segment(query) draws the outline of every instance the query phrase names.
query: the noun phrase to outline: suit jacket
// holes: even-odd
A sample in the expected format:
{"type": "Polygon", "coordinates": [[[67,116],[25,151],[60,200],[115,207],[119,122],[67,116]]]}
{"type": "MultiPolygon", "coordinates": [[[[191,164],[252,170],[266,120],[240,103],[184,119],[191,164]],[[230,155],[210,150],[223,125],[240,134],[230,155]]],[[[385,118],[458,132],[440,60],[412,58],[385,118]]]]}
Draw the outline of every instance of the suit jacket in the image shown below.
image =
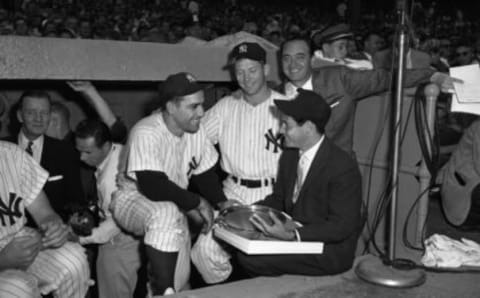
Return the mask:
{"type": "Polygon", "coordinates": [[[292,149],[284,150],[280,159],[277,180],[272,194],[259,203],[285,212],[304,226],[297,229],[302,241],[322,241],[325,245],[323,254],[316,256],[317,264],[327,272],[334,274],[348,270],[353,264],[358,237],[363,226],[361,215],[361,178],[357,163],[353,158],[333,144],[329,139],[325,138],[318,150],[310,167],[295,204],[292,202],[300,151],[292,149]]]}
{"type": "MultiPolygon", "coordinates": [[[[417,50],[411,48],[407,51],[406,62],[408,69],[422,68],[426,68],[430,67],[432,61],[431,56],[427,53],[417,50]]],[[[372,59],[373,60],[373,64],[375,68],[385,68],[389,69],[392,67],[392,63],[394,64],[398,61],[393,61],[394,57],[391,47],[390,49],[386,49],[375,53],[372,59]]]]}
{"type": "MultiPolygon", "coordinates": [[[[313,91],[320,95],[330,104],[338,102],[336,106],[332,108],[332,112],[326,127],[326,136],[330,138],[335,144],[348,153],[353,155],[353,135],[355,111],[357,101],[362,99],[388,90],[391,84],[391,72],[385,69],[363,70],[356,70],[343,66],[328,66],[317,69],[313,69],[312,80],[313,91]]],[[[435,71],[431,69],[406,70],[404,83],[405,87],[412,87],[422,82],[428,81],[435,71]]],[[[281,87],[283,94],[285,88],[281,87]]]]}
{"type": "MultiPolygon", "coordinates": [[[[56,212],[65,220],[74,208],[85,205],[83,191],[81,186],[80,173],[80,162],[78,156],[72,145],[64,141],[54,139],[45,135],[44,140],[43,148],[41,156],[40,165],[49,172],[49,177],[43,189],[48,197],[51,205],[56,212]]],[[[4,140],[18,144],[18,136],[10,136],[4,140]]]]}

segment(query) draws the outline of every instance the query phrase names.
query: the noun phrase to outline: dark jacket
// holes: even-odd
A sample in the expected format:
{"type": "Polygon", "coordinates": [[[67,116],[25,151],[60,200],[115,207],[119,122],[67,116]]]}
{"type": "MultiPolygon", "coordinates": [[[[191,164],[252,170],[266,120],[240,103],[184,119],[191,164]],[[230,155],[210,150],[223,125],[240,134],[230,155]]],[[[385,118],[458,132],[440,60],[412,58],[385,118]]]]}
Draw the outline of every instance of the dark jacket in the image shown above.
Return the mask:
{"type": "MultiPolygon", "coordinates": [[[[328,66],[312,70],[312,79],[313,91],[320,95],[330,104],[337,102],[339,103],[332,108],[332,113],[326,127],[326,134],[335,144],[348,153],[353,155],[353,135],[355,111],[357,101],[369,96],[384,92],[390,88],[392,81],[395,81],[390,72],[384,69],[364,70],[356,70],[343,66],[328,66]]],[[[435,70],[427,69],[413,69],[405,72],[404,87],[413,87],[420,83],[428,81],[433,74],[435,70]]],[[[284,93],[284,86],[281,91],[284,93]]]]}
{"type": "Polygon", "coordinates": [[[324,253],[315,257],[317,264],[324,273],[331,274],[342,272],[352,267],[358,238],[363,225],[361,214],[361,178],[356,161],[350,156],[333,144],[329,139],[325,138],[314,158],[295,204],[292,201],[299,158],[299,150],[285,149],[280,159],[277,179],[273,193],[263,201],[258,203],[286,212],[295,220],[301,223],[303,227],[297,228],[302,241],[319,241],[324,242],[324,253]]]}

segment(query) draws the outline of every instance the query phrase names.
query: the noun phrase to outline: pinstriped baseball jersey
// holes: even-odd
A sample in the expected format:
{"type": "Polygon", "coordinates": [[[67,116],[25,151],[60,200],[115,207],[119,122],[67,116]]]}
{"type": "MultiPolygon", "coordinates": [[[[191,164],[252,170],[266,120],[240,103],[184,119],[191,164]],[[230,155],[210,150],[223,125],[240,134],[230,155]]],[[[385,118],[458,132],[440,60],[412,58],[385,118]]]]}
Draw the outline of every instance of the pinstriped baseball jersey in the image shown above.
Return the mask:
{"type": "MultiPolygon", "coordinates": [[[[205,116],[202,120],[208,135],[212,142],[219,144],[221,153],[221,167],[229,174],[244,179],[256,180],[276,177],[277,166],[281,151],[281,138],[279,132],[280,125],[277,111],[273,99],[288,99],[283,95],[272,90],[268,100],[255,106],[251,105],[243,98],[239,99],[229,96],[222,98],[219,102],[206,112],[205,116]]],[[[227,196],[231,199],[242,199],[240,185],[237,191],[226,191],[227,196]]],[[[253,201],[262,199],[271,192],[271,185],[269,185],[267,193],[257,191],[258,195],[252,194],[256,197],[253,201]]],[[[231,179],[227,179],[224,185],[227,190],[233,187],[231,179]]]]}
{"type": "Polygon", "coordinates": [[[25,215],[25,207],[29,206],[36,198],[40,192],[48,177],[48,173],[30,156],[23,151],[20,147],[10,143],[0,141],[0,237],[0,249],[2,249],[12,238],[16,233],[20,231],[25,224],[26,220],[25,215]]]}
{"type": "Polygon", "coordinates": [[[135,171],[149,170],[162,172],[166,174],[170,180],[182,188],[187,188],[189,179],[193,174],[199,174],[211,168],[216,162],[218,158],[218,154],[208,138],[202,126],[196,133],[185,133],[180,137],[173,135],[168,129],[165,124],[161,113],[156,113],[139,121],[132,129],[127,146],[127,152],[126,173],[129,178],[136,180],[135,171]]]}

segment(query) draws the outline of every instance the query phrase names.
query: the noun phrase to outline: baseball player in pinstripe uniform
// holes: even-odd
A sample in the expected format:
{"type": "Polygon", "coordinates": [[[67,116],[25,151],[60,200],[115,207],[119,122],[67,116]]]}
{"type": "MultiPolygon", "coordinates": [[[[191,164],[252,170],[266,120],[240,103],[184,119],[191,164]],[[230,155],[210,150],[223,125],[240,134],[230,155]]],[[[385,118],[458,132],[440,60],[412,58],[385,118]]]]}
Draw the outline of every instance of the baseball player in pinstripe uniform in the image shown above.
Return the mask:
{"type": "MultiPolygon", "coordinates": [[[[279,132],[279,120],[273,100],[277,98],[287,98],[268,87],[266,80],[269,70],[269,66],[266,62],[266,52],[259,44],[255,43],[244,42],[236,46],[231,53],[233,72],[241,90],[241,97],[227,96],[223,98],[207,112],[203,120],[208,136],[214,143],[218,144],[221,152],[221,167],[228,175],[223,184],[224,191],[229,201],[221,204],[221,208],[229,207],[234,201],[243,204],[251,204],[263,199],[272,192],[274,180],[276,176],[278,160],[281,153],[281,136],[279,132]]],[[[221,282],[228,278],[232,270],[230,262],[230,256],[212,237],[212,233],[201,235],[192,249],[192,260],[206,282],[211,283],[221,282]]]]}
{"type": "Polygon", "coordinates": [[[33,158],[19,147],[10,143],[0,141],[0,196],[0,297],[5,298],[16,297],[20,298],[39,297],[53,291],[56,297],[84,297],[89,286],[89,268],[83,248],[79,245],[67,241],[68,235],[68,229],[50,206],[42,188],[48,177],[48,173],[38,165],[33,158]],[[26,221],[25,214],[26,209],[30,212],[39,227],[40,231],[25,226],[26,221]]]}
{"type": "Polygon", "coordinates": [[[203,232],[209,231],[213,222],[213,212],[209,203],[202,197],[186,190],[190,180],[198,186],[200,193],[215,203],[226,200],[212,166],[218,161],[218,155],[200,123],[204,113],[202,105],[204,101],[203,87],[189,73],[178,73],[167,78],[163,85],[160,98],[161,104],[159,111],[139,121],[132,129],[126,148],[126,176],[119,178],[120,189],[114,195],[111,206],[114,217],[123,228],[138,235],[143,235],[150,268],[150,284],[153,295],[165,295],[182,289],[188,281],[190,268],[190,237],[185,214],[198,223],[203,224],[203,232]]]}

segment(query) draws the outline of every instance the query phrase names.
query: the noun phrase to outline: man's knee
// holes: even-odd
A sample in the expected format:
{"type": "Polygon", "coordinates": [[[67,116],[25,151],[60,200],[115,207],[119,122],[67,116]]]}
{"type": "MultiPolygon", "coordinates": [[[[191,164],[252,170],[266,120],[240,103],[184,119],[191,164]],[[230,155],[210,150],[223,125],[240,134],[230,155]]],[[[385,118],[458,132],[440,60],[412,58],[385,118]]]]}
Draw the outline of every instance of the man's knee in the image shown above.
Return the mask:
{"type": "Polygon", "coordinates": [[[182,221],[184,214],[180,210],[176,204],[172,202],[158,202],[153,204],[147,219],[146,218],[147,228],[157,228],[159,227],[164,228],[170,228],[170,227],[174,228],[178,226],[182,221]]]}
{"type": "Polygon", "coordinates": [[[87,283],[90,277],[89,265],[86,254],[84,248],[77,244],[68,242],[61,248],[62,252],[58,255],[58,260],[68,268],[66,272],[66,279],[81,282],[87,283]]]}
{"type": "Polygon", "coordinates": [[[27,298],[40,297],[40,294],[37,281],[33,275],[28,273],[24,271],[16,270],[8,270],[0,273],[0,297],[11,298],[27,298]]]}

